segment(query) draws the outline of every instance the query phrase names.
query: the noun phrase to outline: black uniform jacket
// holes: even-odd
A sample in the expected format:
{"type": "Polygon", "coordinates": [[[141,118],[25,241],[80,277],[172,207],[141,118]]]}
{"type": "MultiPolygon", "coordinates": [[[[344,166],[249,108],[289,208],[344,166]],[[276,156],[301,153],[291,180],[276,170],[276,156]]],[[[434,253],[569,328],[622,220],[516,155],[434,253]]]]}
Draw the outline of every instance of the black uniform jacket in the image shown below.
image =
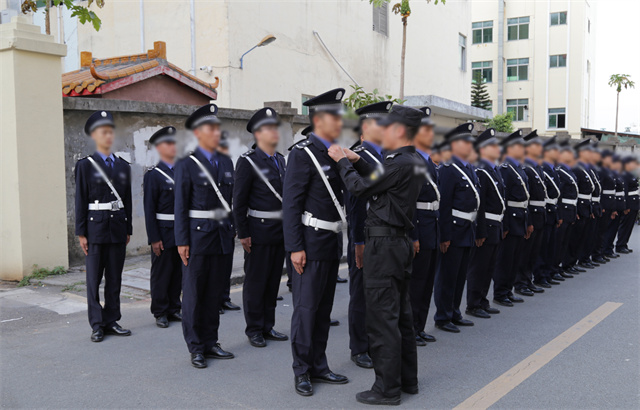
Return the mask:
{"type": "Polygon", "coordinates": [[[565,199],[572,202],[577,201],[578,193],[578,188],[576,175],[574,173],[569,167],[563,164],[557,166],[556,170],[559,177],[561,196],[558,205],[558,217],[563,220],[563,224],[566,223],[570,224],[576,222],[577,210],[577,206],[564,201],[565,199]]]}
{"type": "Polygon", "coordinates": [[[600,167],[598,171],[600,183],[602,189],[601,198],[601,205],[602,209],[607,211],[612,212],[617,210],[617,202],[615,193],[616,191],[616,176],[613,171],[609,169],[604,167],[600,167]]]}
{"type": "MultiPolygon", "coordinates": [[[[579,162],[573,169],[574,174],[576,177],[576,181],[578,185],[579,194],[582,195],[591,196],[595,188],[595,184],[592,180],[590,173],[586,169],[587,165],[579,162]]],[[[578,198],[577,213],[580,218],[589,218],[592,213],[591,200],[584,198],[578,198]]]]}
{"type": "MultiPolygon", "coordinates": [[[[420,249],[436,249],[439,244],[439,225],[438,227],[439,210],[434,211],[430,210],[417,209],[414,222],[415,228],[411,235],[414,240],[420,240],[420,249]]],[[[429,180],[425,177],[417,202],[425,202],[430,203],[438,200],[438,194],[429,180]]],[[[438,172],[435,165],[430,158],[428,160],[418,153],[421,159],[426,166],[427,171],[432,182],[438,187],[439,181],[438,172]]]]}
{"type": "Polygon", "coordinates": [[[528,158],[524,162],[523,168],[527,176],[529,185],[530,201],[528,210],[529,212],[529,225],[533,225],[535,230],[543,229],[545,223],[546,205],[546,187],[544,183],[542,169],[539,164],[528,158]],[[535,201],[543,203],[543,206],[533,205],[532,206],[531,201],[535,201]]]}
{"type": "Polygon", "coordinates": [[[631,172],[623,171],[622,178],[624,182],[626,209],[630,209],[632,212],[640,210],[640,200],[638,195],[638,191],[639,187],[638,180],[631,172]]]}
{"type": "Polygon", "coordinates": [[[477,212],[479,208],[476,193],[479,189],[475,171],[465,166],[455,155],[450,162],[443,164],[439,172],[440,191],[441,195],[439,224],[440,228],[440,242],[451,242],[451,246],[464,247],[470,247],[475,246],[475,233],[477,220],[473,221],[455,216],[451,212],[455,210],[466,213],[477,212]],[[462,174],[458,169],[463,170],[462,174]]]}
{"type": "Polygon", "coordinates": [[[175,191],[175,186],[174,181],[172,181],[160,173],[157,169],[161,170],[173,179],[174,177],[174,171],[161,161],[155,167],[148,170],[144,175],[143,184],[144,196],[143,200],[145,216],[145,222],[148,239],[149,244],[162,241],[164,248],[175,247],[174,221],[170,220],[157,220],[156,213],[174,215],[175,191]]]}
{"type": "Polygon", "coordinates": [[[599,175],[599,171],[597,167],[592,165],[587,165],[587,170],[589,174],[594,185],[594,190],[592,194],[592,213],[597,217],[602,216],[602,206],[601,202],[602,198],[602,187],[599,175]]]}
{"type": "Polygon", "coordinates": [[[521,202],[527,201],[528,179],[526,174],[518,162],[508,157],[505,162],[499,168],[505,184],[505,188],[506,196],[505,200],[507,207],[503,221],[504,230],[509,232],[517,236],[525,236],[527,226],[530,225],[527,208],[512,207],[508,205],[508,201],[521,202]]]}
{"type": "Polygon", "coordinates": [[[547,201],[546,208],[546,218],[545,220],[547,225],[554,225],[558,223],[558,208],[560,205],[560,183],[559,176],[553,165],[550,163],[545,161],[542,165],[543,178],[546,185],[547,193],[548,198],[552,201],[547,201]],[[553,201],[557,203],[554,204],[553,201]]]}
{"type": "Polygon", "coordinates": [[[625,184],[623,177],[621,173],[615,172],[616,188],[617,211],[621,212],[629,208],[626,207],[625,184]]]}
{"type": "Polygon", "coordinates": [[[502,179],[501,175],[496,166],[492,165],[489,161],[481,159],[478,164],[476,171],[480,187],[479,190],[481,201],[477,219],[477,238],[486,238],[485,243],[493,245],[501,242],[503,230],[501,222],[494,219],[486,219],[486,213],[501,215],[505,209],[504,199],[505,195],[504,183],[502,179]]]}
{"type": "Polygon", "coordinates": [[[75,169],[76,191],[75,201],[76,235],[87,237],[89,243],[125,243],[128,235],[132,235],[132,208],[131,185],[131,170],[128,162],[116,156],[112,169],[108,168],[104,161],[98,153],[94,153],[92,157],[99,167],[101,167],[122,199],[125,208],[116,211],[104,210],[88,210],[89,203],[108,203],[117,200],[116,196],[90,161],[86,157],[77,161],[75,169]]]}

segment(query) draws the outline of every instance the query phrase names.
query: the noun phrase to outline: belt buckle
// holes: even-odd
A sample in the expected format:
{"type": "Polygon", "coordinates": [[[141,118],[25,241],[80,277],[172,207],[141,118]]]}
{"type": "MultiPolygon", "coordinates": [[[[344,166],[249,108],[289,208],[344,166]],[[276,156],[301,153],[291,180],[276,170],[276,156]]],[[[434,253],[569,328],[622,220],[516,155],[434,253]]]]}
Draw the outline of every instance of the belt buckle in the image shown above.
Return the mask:
{"type": "Polygon", "coordinates": [[[337,224],[337,233],[342,231],[344,227],[344,223],[342,221],[338,221],[337,224]]]}
{"type": "Polygon", "coordinates": [[[121,210],[120,205],[121,201],[117,201],[117,200],[115,201],[111,201],[110,203],[111,207],[111,211],[118,211],[120,208],[121,210]]]}

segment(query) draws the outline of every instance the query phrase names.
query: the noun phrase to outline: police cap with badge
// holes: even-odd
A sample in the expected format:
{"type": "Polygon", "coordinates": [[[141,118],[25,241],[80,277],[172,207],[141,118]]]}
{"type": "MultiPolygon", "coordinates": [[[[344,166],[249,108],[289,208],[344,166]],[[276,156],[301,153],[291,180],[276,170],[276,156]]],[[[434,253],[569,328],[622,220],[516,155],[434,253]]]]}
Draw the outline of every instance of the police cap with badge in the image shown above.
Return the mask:
{"type": "Polygon", "coordinates": [[[432,153],[439,153],[447,151],[450,151],[450,145],[448,141],[444,140],[437,144],[432,147],[432,153]]]}
{"type": "Polygon", "coordinates": [[[273,108],[265,107],[255,112],[249,121],[246,128],[248,132],[253,133],[257,131],[261,127],[264,125],[279,125],[280,123],[277,112],[273,108]]]}
{"type": "Polygon", "coordinates": [[[579,152],[582,151],[592,151],[593,147],[591,143],[591,139],[586,138],[579,142],[574,146],[575,150],[579,152]]]}
{"type": "Polygon", "coordinates": [[[525,141],[523,138],[523,133],[521,129],[519,129],[508,136],[501,141],[501,145],[506,148],[506,147],[517,144],[524,145],[525,145],[525,141]]]}
{"type": "Polygon", "coordinates": [[[458,126],[454,128],[448,132],[444,135],[445,140],[449,145],[454,141],[463,140],[469,142],[474,142],[474,138],[472,132],[474,127],[473,123],[466,123],[458,126]]]}
{"type": "MultiPolygon", "coordinates": [[[[364,120],[371,119],[378,119],[387,116],[392,107],[393,102],[389,101],[383,101],[374,103],[358,108],[355,112],[359,119],[358,125],[354,128],[354,132],[361,133],[361,127],[364,120]]],[[[360,143],[358,142],[356,145],[360,143]]]]}
{"type": "Polygon", "coordinates": [[[343,88],[336,88],[309,99],[302,104],[309,108],[309,115],[312,116],[317,113],[324,112],[339,116],[343,114],[344,112],[342,101],[345,91],[343,88]]]}
{"type": "Polygon", "coordinates": [[[418,109],[424,113],[423,119],[422,117],[421,122],[422,125],[434,126],[435,124],[431,118],[431,114],[432,112],[430,107],[426,106],[418,109]]]}
{"type": "Polygon", "coordinates": [[[394,105],[389,114],[378,119],[378,124],[382,126],[388,126],[392,124],[399,123],[411,127],[418,128],[424,115],[425,114],[421,111],[412,107],[401,105],[394,105]]]}
{"type": "Polygon", "coordinates": [[[161,143],[166,142],[171,143],[175,143],[176,141],[175,135],[176,131],[175,127],[171,126],[167,126],[162,128],[154,133],[149,139],[149,143],[155,146],[161,143]]]}
{"type": "Polygon", "coordinates": [[[534,144],[538,144],[542,145],[543,142],[542,139],[538,136],[537,131],[538,130],[534,130],[528,134],[523,138],[527,146],[534,144]]]}
{"type": "Polygon", "coordinates": [[[96,111],[88,118],[85,124],[84,130],[87,135],[89,135],[97,128],[103,126],[109,126],[115,129],[115,124],[113,119],[113,115],[107,111],[96,111]]]}
{"type": "Polygon", "coordinates": [[[491,145],[500,145],[494,128],[488,128],[483,132],[475,138],[474,146],[476,150],[478,150],[484,147],[491,145]]]}
{"type": "Polygon", "coordinates": [[[558,145],[560,151],[570,151],[575,153],[575,151],[570,142],[569,139],[564,139],[566,140],[561,141],[558,145]]]}
{"type": "Polygon", "coordinates": [[[543,145],[543,149],[546,151],[555,150],[559,150],[559,146],[557,142],[557,136],[554,136],[544,142],[543,145]]]}
{"type": "Polygon", "coordinates": [[[188,118],[185,123],[185,127],[189,130],[194,130],[200,126],[204,124],[220,124],[221,122],[217,115],[218,111],[218,107],[214,104],[208,104],[199,108],[192,114],[188,118]]]}

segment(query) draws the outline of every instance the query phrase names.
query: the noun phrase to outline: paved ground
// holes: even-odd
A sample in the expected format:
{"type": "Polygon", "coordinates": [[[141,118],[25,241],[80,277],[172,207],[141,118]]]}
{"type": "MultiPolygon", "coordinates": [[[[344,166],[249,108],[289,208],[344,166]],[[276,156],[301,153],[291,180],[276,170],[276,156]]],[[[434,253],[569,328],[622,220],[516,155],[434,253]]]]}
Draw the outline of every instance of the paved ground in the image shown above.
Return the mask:
{"type": "MultiPolygon", "coordinates": [[[[236,354],[236,360],[211,362],[207,370],[191,368],[179,325],[174,324],[168,329],[159,329],[154,324],[144,290],[127,286],[121,324],[135,332],[130,338],[108,337],[102,344],[91,343],[82,293],[77,291],[81,284],[61,292],[63,287],[83,280],[78,271],[57,284],[15,289],[5,284],[0,287],[0,405],[4,408],[159,408],[342,408],[363,407],[354,400],[355,393],[371,386],[373,372],[355,367],[349,360],[347,319],[348,285],[338,285],[333,316],[343,324],[331,330],[328,351],[330,365],[334,371],[348,375],[352,382],[343,386],[317,385],[314,397],[304,398],[293,393],[290,344],[273,342],[265,349],[251,348],[243,334],[244,320],[241,312],[226,313],[221,319],[221,343],[236,354]]],[[[640,408],[640,324],[639,318],[640,230],[636,229],[631,245],[636,251],[568,281],[513,308],[501,308],[503,313],[488,320],[475,319],[476,326],[456,335],[436,331],[430,318],[427,330],[438,338],[437,342],[419,350],[420,374],[420,395],[402,397],[405,408],[454,408],[481,390],[495,401],[494,408],[602,408],[635,409],[640,408]],[[600,322],[590,319],[576,327],[586,334],[571,343],[558,336],[576,334],[574,325],[607,302],[622,304],[600,322]],[[550,361],[534,372],[535,363],[551,357],[550,361]],[[518,364],[509,375],[491,383],[518,364]]],[[[291,311],[291,296],[283,285],[281,291],[285,300],[278,305],[277,329],[288,333],[291,311]]],[[[231,298],[237,303],[241,302],[241,288],[235,288],[231,298]]]]}

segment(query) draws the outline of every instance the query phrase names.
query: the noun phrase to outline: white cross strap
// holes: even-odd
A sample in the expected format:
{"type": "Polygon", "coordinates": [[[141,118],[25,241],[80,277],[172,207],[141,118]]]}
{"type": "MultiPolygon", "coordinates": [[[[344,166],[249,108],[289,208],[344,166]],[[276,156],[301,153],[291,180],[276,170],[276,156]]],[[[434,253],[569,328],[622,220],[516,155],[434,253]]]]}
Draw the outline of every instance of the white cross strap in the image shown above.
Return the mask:
{"type": "Polygon", "coordinates": [[[543,171],[543,174],[547,177],[554,187],[558,195],[558,198],[561,194],[560,190],[559,188],[552,177],[545,171],[543,171]]]}
{"type": "MultiPolygon", "coordinates": [[[[119,209],[125,208],[122,199],[117,191],[107,176],[102,168],[97,164],[93,158],[89,156],[87,158],[98,172],[109,187],[117,200],[109,203],[111,207],[109,208],[106,207],[107,204],[97,204],[105,206],[103,208],[96,206],[96,209],[92,209],[95,210],[115,210],[113,204],[116,203],[116,207],[119,209]]],[[[90,206],[91,211],[91,204],[90,206]]]]}
{"type": "Polygon", "coordinates": [[[175,184],[175,182],[173,178],[171,177],[166,173],[157,167],[156,167],[153,169],[157,171],[161,174],[166,177],[168,181],[170,181],[171,184],[175,184]]]}
{"type": "MultiPolygon", "coordinates": [[[[502,206],[502,209],[501,214],[504,213],[504,212],[506,208],[505,203],[494,180],[491,176],[488,171],[482,168],[477,168],[476,171],[483,171],[487,176],[493,183],[490,185],[493,185],[495,191],[499,199],[502,206]]],[[[489,213],[485,212],[485,216],[489,213]]],[[[488,218],[491,219],[493,218],[488,218]]]]}
{"type": "Polygon", "coordinates": [[[231,208],[221,193],[217,185],[212,176],[203,164],[194,156],[190,155],[189,157],[198,165],[201,170],[205,175],[214,189],[219,200],[223,206],[223,207],[227,213],[231,212],[231,208]]]}
{"type": "Polygon", "coordinates": [[[451,165],[457,169],[462,175],[465,179],[469,178],[470,180],[470,185],[473,190],[477,204],[476,210],[479,209],[480,203],[480,199],[479,194],[477,190],[474,185],[473,180],[471,180],[469,176],[456,164],[452,162],[451,165]]]}
{"type": "Polygon", "coordinates": [[[260,170],[255,163],[249,156],[248,156],[243,157],[247,160],[254,169],[258,175],[267,186],[277,199],[281,202],[283,201],[282,197],[281,196],[275,189],[265,176],[260,170]]]}
{"type": "Polygon", "coordinates": [[[594,189],[595,191],[595,186],[592,179],[587,171],[582,166],[578,167],[583,171],[589,182],[591,186],[591,192],[589,193],[593,193],[594,189]]]}
{"type": "Polygon", "coordinates": [[[315,166],[326,188],[330,195],[335,207],[339,214],[342,222],[345,226],[347,222],[346,215],[335,194],[328,180],[328,178],[323,171],[321,166],[314,155],[309,148],[305,146],[304,149],[307,153],[311,159],[315,166]]]}
{"type": "Polygon", "coordinates": [[[378,158],[367,150],[366,149],[362,150],[367,154],[376,162],[378,166],[381,166],[382,164],[378,158]]]}
{"type": "Polygon", "coordinates": [[[520,175],[510,163],[507,163],[507,164],[512,170],[515,173],[523,188],[527,198],[527,202],[530,198],[530,196],[527,188],[522,177],[520,175]]]}

